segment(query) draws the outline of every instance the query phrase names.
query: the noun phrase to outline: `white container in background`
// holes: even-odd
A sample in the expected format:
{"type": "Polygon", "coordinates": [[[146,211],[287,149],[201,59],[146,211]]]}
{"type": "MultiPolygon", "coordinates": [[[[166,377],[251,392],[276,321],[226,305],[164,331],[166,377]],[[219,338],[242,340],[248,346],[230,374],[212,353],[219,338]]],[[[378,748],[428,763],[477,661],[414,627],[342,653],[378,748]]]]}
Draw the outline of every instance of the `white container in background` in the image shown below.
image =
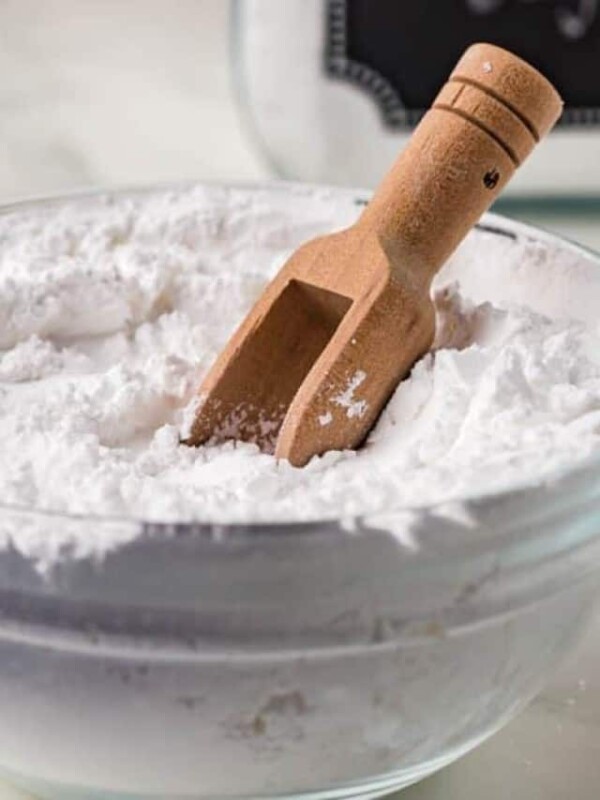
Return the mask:
{"type": "Polygon", "coordinates": [[[464,48],[473,41],[488,41],[507,47],[536,65],[555,82],[567,102],[561,124],[512,181],[509,190],[514,197],[593,197],[600,189],[600,0],[420,0],[416,4],[394,0],[234,0],[234,56],[239,94],[258,142],[275,170],[284,177],[349,185],[374,185],[406,142],[422,110],[428,106],[464,48]]]}

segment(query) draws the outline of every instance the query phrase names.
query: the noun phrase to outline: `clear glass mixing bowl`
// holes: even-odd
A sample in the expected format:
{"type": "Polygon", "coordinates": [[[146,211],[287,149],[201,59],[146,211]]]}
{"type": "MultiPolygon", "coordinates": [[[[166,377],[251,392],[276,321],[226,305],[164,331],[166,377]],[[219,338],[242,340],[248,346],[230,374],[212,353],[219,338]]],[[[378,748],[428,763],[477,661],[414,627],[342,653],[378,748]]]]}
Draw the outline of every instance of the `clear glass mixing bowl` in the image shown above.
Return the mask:
{"type": "MultiPolygon", "coordinates": [[[[79,536],[117,538],[126,543],[100,560],[66,549],[54,567],[41,572],[34,559],[11,545],[0,550],[0,769],[10,780],[46,798],[134,798],[369,797],[406,786],[456,759],[498,729],[538,692],[550,671],[572,644],[597,596],[600,561],[600,464],[597,460],[531,485],[513,487],[492,495],[475,495],[460,504],[393,513],[378,518],[248,526],[148,524],[140,521],[77,517],[4,507],[0,509],[0,538],[10,541],[11,531],[27,528],[32,541],[63,542],[66,529],[79,536]]],[[[509,244],[525,237],[550,258],[563,257],[588,269],[598,258],[542,232],[490,215],[471,237],[501,237],[509,244]]],[[[303,190],[283,186],[259,189],[274,202],[305,203],[303,190]]],[[[352,207],[364,204],[363,194],[339,192],[352,207]]]]}

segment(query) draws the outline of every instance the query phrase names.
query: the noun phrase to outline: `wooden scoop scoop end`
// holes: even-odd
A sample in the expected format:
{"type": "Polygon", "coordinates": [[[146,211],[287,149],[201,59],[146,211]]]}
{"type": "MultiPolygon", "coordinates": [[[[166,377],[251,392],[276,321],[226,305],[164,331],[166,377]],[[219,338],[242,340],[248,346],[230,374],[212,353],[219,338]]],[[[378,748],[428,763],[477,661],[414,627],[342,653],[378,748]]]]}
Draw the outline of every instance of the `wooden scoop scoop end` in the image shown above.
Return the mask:
{"type": "Polygon", "coordinates": [[[397,385],[432,344],[436,321],[429,291],[433,277],[486,209],[492,204],[516,170],[560,116],[563,102],[549,82],[529,65],[509,53],[491,45],[475,45],[468,49],[357,223],[349,229],[306,243],[296,252],[270,284],[224,350],[200,388],[200,404],[188,443],[195,445],[232,439],[252,442],[299,467],[307,463],[314,454],[360,446],[397,385]]]}

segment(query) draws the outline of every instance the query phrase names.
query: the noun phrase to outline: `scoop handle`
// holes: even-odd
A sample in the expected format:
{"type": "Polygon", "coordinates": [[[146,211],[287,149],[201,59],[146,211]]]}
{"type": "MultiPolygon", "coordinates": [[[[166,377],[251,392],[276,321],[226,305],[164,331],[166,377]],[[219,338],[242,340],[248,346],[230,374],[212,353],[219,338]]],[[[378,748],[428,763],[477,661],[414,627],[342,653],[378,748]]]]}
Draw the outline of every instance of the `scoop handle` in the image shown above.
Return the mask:
{"type": "Polygon", "coordinates": [[[505,50],[489,44],[475,44],[465,52],[446,83],[362,215],[359,225],[374,229],[392,264],[429,282],[471,228],[496,199],[518,168],[559,118],[563,105],[561,98],[550,82],[530,65],[505,50]]]}

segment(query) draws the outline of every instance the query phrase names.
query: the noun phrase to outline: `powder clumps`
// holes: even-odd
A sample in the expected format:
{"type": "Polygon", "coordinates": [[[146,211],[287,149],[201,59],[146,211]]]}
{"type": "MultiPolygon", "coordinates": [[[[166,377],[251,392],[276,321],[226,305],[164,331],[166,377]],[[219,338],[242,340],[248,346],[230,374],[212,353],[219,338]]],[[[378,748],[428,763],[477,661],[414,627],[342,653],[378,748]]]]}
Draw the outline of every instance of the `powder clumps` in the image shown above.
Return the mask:
{"type": "MultiPolygon", "coordinates": [[[[575,314],[576,301],[554,313],[568,286],[581,285],[581,295],[600,292],[579,252],[555,260],[551,248],[479,232],[473,235],[440,276],[434,296],[438,320],[435,347],[400,385],[360,453],[329,453],[298,470],[249,444],[232,443],[195,449],[180,444],[183,429],[193,417],[198,383],[254,300],[291,251],[306,238],[351,223],[360,210],[348,194],[325,190],[231,190],[195,187],[181,190],[74,200],[12,212],[0,219],[0,495],[4,504],[62,512],[174,522],[215,521],[299,520],[380,513],[497,489],[513,481],[533,480],[600,450],[600,332],[575,314]]],[[[352,417],[366,413],[359,389],[367,374],[359,368],[333,403],[352,417]]],[[[331,421],[326,413],[318,421],[324,427],[331,421]]]]}
{"type": "Polygon", "coordinates": [[[343,392],[333,397],[332,402],[336,405],[344,409],[348,418],[352,419],[357,417],[362,418],[368,409],[368,403],[364,400],[358,399],[355,394],[358,388],[363,384],[367,377],[367,373],[359,369],[352,376],[348,381],[347,385],[343,392]]]}

